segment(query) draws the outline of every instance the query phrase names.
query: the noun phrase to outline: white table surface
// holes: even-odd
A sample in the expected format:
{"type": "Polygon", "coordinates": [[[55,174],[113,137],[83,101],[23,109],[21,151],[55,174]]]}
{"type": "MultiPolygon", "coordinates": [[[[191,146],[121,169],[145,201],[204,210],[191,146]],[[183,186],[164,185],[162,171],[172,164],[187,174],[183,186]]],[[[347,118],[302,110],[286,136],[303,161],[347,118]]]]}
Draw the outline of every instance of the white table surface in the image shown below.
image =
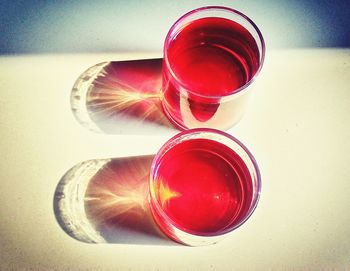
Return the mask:
{"type": "Polygon", "coordinates": [[[255,84],[256,89],[247,112],[241,122],[229,131],[247,145],[256,158],[261,169],[263,186],[259,205],[251,218],[228,238],[215,245],[200,247],[114,244],[89,244],[77,241],[65,233],[57,223],[53,210],[53,197],[57,184],[66,171],[76,164],[87,159],[131,156],[155,153],[171,134],[141,135],[109,135],[93,133],[80,125],[71,114],[69,99],[71,90],[76,78],[87,68],[101,61],[154,57],[160,54],[127,54],[0,56],[0,151],[2,157],[0,167],[0,269],[63,270],[273,270],[293,269],[306,270],[334,269],[344,270],[350,266],[350,50],[322,49],[268,51],[264,68],[255,84]]]}

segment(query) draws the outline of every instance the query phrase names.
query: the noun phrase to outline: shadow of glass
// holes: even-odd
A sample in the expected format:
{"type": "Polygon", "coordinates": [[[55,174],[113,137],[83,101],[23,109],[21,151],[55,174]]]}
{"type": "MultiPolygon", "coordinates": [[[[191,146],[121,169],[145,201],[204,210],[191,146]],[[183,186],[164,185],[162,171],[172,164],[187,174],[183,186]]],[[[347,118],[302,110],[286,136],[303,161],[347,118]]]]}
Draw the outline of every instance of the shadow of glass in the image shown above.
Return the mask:
{"type": "Polygon", "coordinates": [[[77,120],[85,127],[95,131],[111,134],[141,134],[154,133],[155,130],[165,132],[171,132],[175,130],[174,126],[169,122],[162,109],[161,101],[162,69],[162,59],[147,59],[143,60],[119,61],[106,62],[98,64],[90,68],[82,74],[76,81],[73,87],[71,95],[71,108],[77,120]]]}
{"type": "Polygon", "coordinates": [[[78,164],[68,171],[62,178],[57,186],[54,197],[54,213],[59,224],[66,233],[77,240],[88,243],[150,244],[155,245],[177,245],[159,230],[152,217],[149,207],[148,198],[149,184],[148,180],[150,167],[154,156],[146,156],[122,158],[89,160],[78,164]]]}

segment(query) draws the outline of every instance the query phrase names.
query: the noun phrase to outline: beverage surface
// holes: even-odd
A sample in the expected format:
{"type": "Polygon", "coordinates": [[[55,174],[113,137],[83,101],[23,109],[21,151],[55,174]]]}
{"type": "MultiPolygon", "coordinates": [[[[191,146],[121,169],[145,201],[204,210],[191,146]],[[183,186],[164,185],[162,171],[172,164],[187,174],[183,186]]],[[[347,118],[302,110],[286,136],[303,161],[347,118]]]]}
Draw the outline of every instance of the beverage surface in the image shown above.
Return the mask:
{"type": "Polygon", "coordinates": [[[207,234],[219,232],[233,225],[244,216],[248,209],[251,202],[252,186],[249,172],[243,161],[234,151],[223,144],[212,140],[204,139],[193,139],[183,142],[175,146],[166,152],[162,158],[157,171],[156,194],[158,202],[169,218],[174,222],[184,231],[199,234],[207,234]]]}
{"type": "Polygon", "coordinates": [[[250,80],[254,75],[259,67],[259,51],[256,42],[251,34],[244,27],[237,23],[228,19],[213,17],[208,17],[195,20],[186,25],[172,38],[167,49],[169,63],[171,68],[182,86],[195,93],[207,96],[219,96],[231,94],[250,80]]]}

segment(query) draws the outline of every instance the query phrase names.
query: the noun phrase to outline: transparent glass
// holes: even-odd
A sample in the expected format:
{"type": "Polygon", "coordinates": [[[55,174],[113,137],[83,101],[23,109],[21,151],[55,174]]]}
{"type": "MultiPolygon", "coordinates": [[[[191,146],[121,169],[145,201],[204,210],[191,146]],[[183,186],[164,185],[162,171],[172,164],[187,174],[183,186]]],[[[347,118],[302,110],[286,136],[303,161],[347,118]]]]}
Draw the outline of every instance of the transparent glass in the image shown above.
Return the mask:
{"type": "Polygon", "coordinates": [[[257,76],[263,65],[265,52],[265,46],[263,37],[258,28],[249,18],[240,12],[226,7],[210,6],[197,9],[189,12],[176,21],[169,31],[165,40],[164,48],[163,67],[162,103],[165,114],[178,128],[183,129],[203,127],[214,128],[224,130],[230,128],[240,120],[245,111],[249,95],[251,91],[251,84],[257,76]]]}
{"type": "Polygon", "coordinates": [[[216,242],[244,223],[250,216],[256,207],[260,193],[261,183],[259,170],[254,158],[247,148],[235,138],[228,134],[221,131],[208,128],[199,128],[184,131],[175,136],[165,143],[153,160],[150,176],[150,208],[156,222],[162,231],[172,239],[180,243],[192,246],[206,245],[216,242]]]}

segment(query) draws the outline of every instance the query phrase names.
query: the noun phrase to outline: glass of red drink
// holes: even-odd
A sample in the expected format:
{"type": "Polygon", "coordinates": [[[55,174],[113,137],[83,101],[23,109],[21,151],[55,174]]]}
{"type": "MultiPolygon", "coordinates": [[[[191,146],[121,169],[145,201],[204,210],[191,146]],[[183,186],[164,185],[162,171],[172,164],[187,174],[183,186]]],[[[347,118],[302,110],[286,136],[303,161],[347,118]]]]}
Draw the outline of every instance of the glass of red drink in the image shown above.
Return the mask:
{"type": "Polygon", "coordinates": [[[166,142],[154,158],[150,175],[150,208],[157,224],[167,236],[178,242],[193,246],[204,245],[214,243],[238,227],[246,221],[255,209],[259,198],[261,183],[258,167],[253,157],[246,147],[236,139],[230,135],[221,131],[208,128],[200,128],[183,131],[166,142]]]}
{"type": "Polygon", "coordinates": [[[184,15],[174,23],[167,35],[164,46],[163,71],[162,103],[166,116],[180,129],[203,127],[222,129],[228,129],[240,120],[244,113],[251,87],[251,83],[258,74],[263,64],[265,51],[264,39],[257,26],[246,16],[238,11],[227,7],[209,6],[194,10],[184,15]]]}

